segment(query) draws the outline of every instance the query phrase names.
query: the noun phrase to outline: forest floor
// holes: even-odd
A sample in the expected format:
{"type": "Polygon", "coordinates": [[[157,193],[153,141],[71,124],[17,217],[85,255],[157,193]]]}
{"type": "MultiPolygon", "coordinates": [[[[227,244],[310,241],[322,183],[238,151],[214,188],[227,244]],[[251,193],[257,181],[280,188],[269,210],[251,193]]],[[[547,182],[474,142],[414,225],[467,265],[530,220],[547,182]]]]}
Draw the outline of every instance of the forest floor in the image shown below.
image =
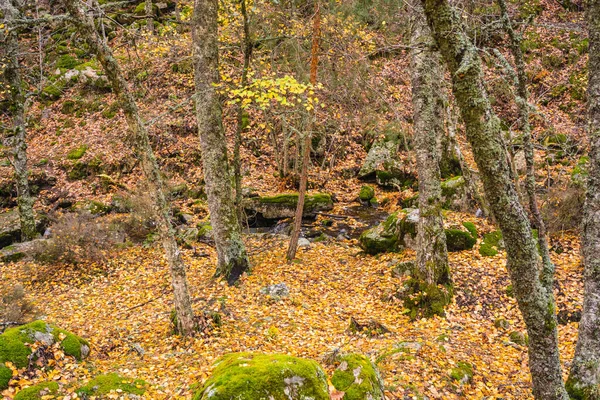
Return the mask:
{"type": "MultiPolygon", "coordinates": [[[[13,380],[12,387],[2,394],[10,399],[17,389],[35,382],[51,379],[64,383],[65,393],[73,392],[77,385],[100,372],[117,372],[126,377],[145,379],[151,385],[146,397],[156,399],[190,399],[194,386],[209,377],[213,363],[223,354],[236,351],[277,352],[315,359],[325,366],[324,357],[335,349],[365,353],[377,362],[385,382],[389,399],[437,399],[480,398],[528,399],[531,394],[526,348],[509,341],[509,333],[525,329],[515,301],[511,296],[503,251],[494,257],[481,257],[477,249],[449,254],[455,289],[455,298],[445,317],[412,321],[404,314],[402,304],[392,296],[404,279],[392,276],[391,269],[398,262],[415,256],[411,251],[367,257],[352,240],[314,243],[308,248],[300,249],[297,260],[291,264],[285,263],[286,237],[250,234],[246,239],[251,256],[252,272],[233,287],[213,278],[215,254],[211,247],[202,245],[194,251],[183,251],[196,313],[206,310],[219,311],[223,317],[222,327],[189,340],[172,335],[169,317],[172,303],[168,270],[158,249],[131,247],[115,252],[104,265],[88,265],[75,269],[59,269],[39,280],[35,279],[40,267],[33,263],[4,264],[0,270],[0,281],[22,283],[40,314],[48,320],[89,340],[92,351],[87,361],[78,365],[64,358],[49,372],[39,372],[37,376],[13,380]],[[348,329],[351,316],[359,321],[376,320],[391,331],[378,337],[350,333],[348,329]],[[472,382],[460,383],[452,380],[448,373],[460,361],[474,365],[472,382]],[[290,289],[290,296],[277,301],[260,293],[263,286],[284,282],[290,289]],[[496,328],[494,321],[502,317],[510,324],[496,328]]],[[[558,312],[573,312],[580,307],[582,299],[581,269],[578,242],[574,235],[564,233],[552,240],[561,245],[564,252],[552,255],[557,267],[555,290],[558,312]]],[[[559,324],[560,349],[565,371],[572,356],[577,335],[577,322],[559,324]]],[[[472,215],[453,213],[452,219],[473,219],[472,215]]],[[[483,220],[477,220],[480,228],[485,228],[483,220]]]]}

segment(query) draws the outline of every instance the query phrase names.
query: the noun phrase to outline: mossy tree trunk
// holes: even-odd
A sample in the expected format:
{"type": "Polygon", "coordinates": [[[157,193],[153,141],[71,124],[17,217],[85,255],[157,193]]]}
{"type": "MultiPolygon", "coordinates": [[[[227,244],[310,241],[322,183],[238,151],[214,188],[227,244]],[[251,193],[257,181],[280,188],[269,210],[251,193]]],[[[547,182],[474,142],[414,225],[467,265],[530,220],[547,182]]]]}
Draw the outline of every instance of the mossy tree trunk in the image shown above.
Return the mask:
{"type": "Polygon", "coordinates": [[[589,73],[588,88],[588,121],[590,146],[586,201],[584,206],[582,226],[582,252],[584,268],[584,300],[582,316],[579,326],[579,336],[567,386],[570,395],[575,399],[600,399],[600,2],[590,0],[587,12],[589,35],[589,54],[588,69],[589,73]]]}
{"type": "Polygon", "coordinates": [[[192,24],[192,32],[196,98],[196,110],[203,164],[211,223],[218,256],[218,262],[216,275],[225,277],[229,284],[234,284],[249,267],[249,263],[242,237],[235,203],[232,192],[232,183],[227,155],[226,140],[222,124],[222,113],[220,101],[215,86],[219,81],[218,38],[218,0],[195,0],[192,24]]]}
{"type": "Polygon", "coordinates": [[[438,142],[440,137],[444,136],[444,121],[445,105],[440,77],[444,75],[439,54],[433,50],[433,39],[419,0],[414,0],[413,5],[413,15],[411,41],[411,64],[412,98],[414,121],[414,135],[419,187],[419,219],[417,233],[417,258],[410,282],[405,304],[411,309],[415,310],[414,315],[430,316],[443,314],[445,305],[451,301],[452,291],[445,234],[441,212],[440,157],[438,142]]]}
{"type": "Polygon", "coordinates": [[[170,270],[174,295],[174,301],[176,313],[177,328],[179,332],[185,335],[194,333],[196,325],[192,308],[186,276],[185,266],[181,258],[180,250],[177,245],[171,221],[171,210],[165,194],[163,178],[148,138],[148,133],[145,125],[140,117],[138,109],[120,67],[111,50],[99,36],[95,28],[94,21],[79,8],[77,0],[64,0],[64,4],[71,15],[79,33],[88,44],[92,53],[96,54],[112,86],[113,91],[119,98],[119,102],[124,112],[134,145],[134,148],[149,187],[149,193],[152,198],[155,216],[162,243],[170,270]]]}
{"type": "Polygon", "coordinates": [[[485,87],[481,61],[475,47],[467,36],[460,17],[447,0],[422,0],[427,18],[441,53],[447,64],[451,74],[454,94],[466,127],[466,136],[473,149],[474,157],[481,174],[486,195],[493,214],[503,234],[507,252],[507,265],[517,301],[527,327],[529,338],[529,365],[532,377],[534,395],[536,399],[569,399],[563,383],[558,347],[555,306],[552,292],[541,279],[542,265],[526,212],[520,203],[511,174],[501,136],[502,132],[499,119],[492,110],[485,87]]]}
{"type": "Polygon", "coordinates": [[[500,8],[503,25],[509,37],[509,46],[515,62],[517,94],[516,98],[519,114],[523,143],[526,166],[525,188],[531,216],[534,224],[538,230],[538,243],[544,264],[544,271],[541,279],[551,288],[555,268],[550,258],[547,239],[546,228],[538,204],[536,193],[535,165],[534,164],[534,151],[530,121],[530,106],[528,100],[529,96],[527,86],[527,78],[525,64],[521,47],[521,37],[515,30],[509,16],[505,0],[497,0],[498,4],[500,8]]]}
{"type": "Polygon", "coordinates": [[[27,151],[25,117],[25,97],[18,58],[19,46],[17,32],[11,21],[18,18],[18,10],[10,0],[0,0],[0,10],[4,15],[4,27],[1,36],[4,43],[4,58],[5,62],[4,73],[4,79],[8,87],[9,108],[13,118],[12,129],[6,129],[3,135],[3,144],[8,148],[7,155],[10,162],[13,167],[17,191],[17,198],[20,220],[22,241],[31,240],[37,236],[34,211],[33,207],[34,199],[31,195],[28,182],[29,171],[27,164],[27,151]]]}
{"type": "Polygon", "coordinates": [[[146,28],[147,30],[151,35],[154,34],[154,30],[153,9],[153,4],[152,0],[145,0],[145,4],[146,24],[146,28]]]}

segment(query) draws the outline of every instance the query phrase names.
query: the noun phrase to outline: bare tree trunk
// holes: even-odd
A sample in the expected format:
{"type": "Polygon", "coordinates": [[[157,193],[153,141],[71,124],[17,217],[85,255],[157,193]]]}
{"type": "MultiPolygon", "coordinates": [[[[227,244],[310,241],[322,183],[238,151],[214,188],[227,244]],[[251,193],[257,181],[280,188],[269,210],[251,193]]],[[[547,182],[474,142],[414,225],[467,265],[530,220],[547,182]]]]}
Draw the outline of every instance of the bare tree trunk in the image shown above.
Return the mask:
{"type": "Polygon", "coordinates": [[[214,85],[219,82],[218,37],[218,0],[195,0],[192,24],[193,51],[195,75],[197,118],[203,162],[203,168],[211,220],[218,257],[216,275],[225,277],[229,284],[234,284],[249,267],[249,263],[243,241],[232,191],[232,182],[228,163],[226,141],[222,123],[222,113],[220,101],[214,85]]]}
{"type": "Polygon", "coordinates": [[[153,199],[155,216],[162,243],[170,270],[174,295],[174,301],[177,318],[177,330],[184,335],[194,334],[196,326],[187,283],[185,267],[178,248],[170,219],[171,211],[164,192],[164,185],[157,161],[150,144],[146,127],[140,117],[138,109],[120,67],[111,50],[98,35],[93,22],[77,5],[77,0],[64,0],[64,4],[71,15],[80,35],[85,39],[91,50],[95,54],[102,65],[123,110],[135,144],[135,150],[150,190],[150,194],[153,199]]]}
{"type": "Polygon", "coordinates": [[[447,64],[453,80],[453,92],[461,111],[466,128],[466,135],[473,149],[475,159],[482,176],[485,192],[495,218],[502,232],[507,251],[507,265],[517,301],[527,327],[529,338],[529,365],[532,377],[534,395],[536,399],[569,399],[563,383],[558,348],[557,327],[554,298],[551,288],[547,288],[540,279],[541,263],[526,212],[519,201],[506,156],[506,151],[502,143],[500,122],[491,107],[485,88],[481,62],[477,50],[466,35],[461,19],[447,0],[422,0],[427,18],[441,53],[447,64]]]}
{"type": "Polygon", "coordinates": [[[18,9],[8,0],[0,0],[0,10],[4,15],[4,20],[7,31],[4,37],[5,60],[4,77],[8,86],[10,106],[13,116],[13,129],[7,129],[4,135],[4,143],[8,149],[8,157],[13,167],[17,191],[17,199],[20,219],[21,235],[23,241],[30,240],[37,236],[35,216],[33,209],[34,198],[30,194],[28,181],[29,171],[27,165],[27,151],[25,117],[25,98],[21,78],[20,67],[18,58],[19,44],[16,30],[11,27],[11,20],[18,18],[18,9]]]}
{"type": "Polygon", "coordinates": [[[553,277],[555,268],[550,258],[549,253],[546,230],[538,205],[535,187],[536,183],[535,176],[534,153],[532,138],[531,126],[529,120],[530,115],[529,110],[526,69],[521,47],[521,37],[516,33],[514,29],[508,13],[506,4],[504,0],[497,0],[502,14],[502,21],[510,39],[509,46],[515,62],[517,83],[517,103],[523,137],[524,152],[526,165],[526,169],[525,188],[528,200],[530,212],[534,223],[538,230],[538,242],[544,265],[544,271],[542,275],[542,280],[547,287],[552,288],[553,277]]]}
{"type": "Polygon", "coordinates": [[[444,75],[439,54],[432,50],[434,43],[419,0],[414,0],[413,5],[413,25],[410,45],[411,49],[411,66],[412,96],[414,123],[414,133],[419,189],[419,219],[417,233],[417,254],[416,265],[408,285],[408,291],[404,302],[412,317],[440,315],[444,315],[444,306],[450,303],[452,296],[452,285],[449,268],[445,234],[441,210],[440,159],[438,141],[444,133],[444,116],[445,106],[439,77],[444,75]]]}
{"type": "Polygon", "coordinates": [[[588,120],[590,147],[586,200],[583,211],[582,234],[582,242],[581,246],[584,266],[584,300],[582,316],[579,326],[579,335],[574,358],[572,364],[570,374],[566,385],[570,395],[574,399],[590,399],[595,400],[600,398],[600,213],[600,1],[589,1],[587,12],[589,40],[588,120]]]}
{"type": "Polygon", "coordinates": [[[145,0],[145,4],[146,24],[146,28],[148,32],[152,35],[154,34],[154,30],[153,11],[153,4],[152,0],[145,0]]]}
{"type": "MultiPolygon", "coordinates": [[[[298,242],[300,236],[303,212],[304,205],[307,186],[308,174],[308,164],[310,163],[311,137],[310,131],[314,123],[311,121],[304,134],[304,141],[302,161],[302,167],[299,191],[298,202],[294,220],[294,224],[289,244],[287,255],[288,262],[290,262],[295,258],[298,242]]],[[[313,33],[311,53],[311,58],[310,81],[312,85],[316,85],[317,79],[318,56],[320,33],[320,11],[318,1],[315,1],[315,14],[313,20],[313,33]]]]}
{"type": "MultiPolygon", "coordinates": [[[[239,102],[237,113],[237,123],[234,147],[234,155],[233,159],[235,183],[235,203],[238,214],[238,219],[241,223],[243,216],[242,199],[242,189],[241,162],[240,153],[242,141],[242,133],[245,128],[246,123],[244,120],[245,115],[243,108],[239,102]]],[[[249,20],[246,5],[246,0],[241,0],[240,3],[243,22],[243,30],[244,34],[243,41],[243,50],[244,60],[242,69],[241,84],[242,89],[248,85],[248,74],[253,48],[253,42],[250,36],[249,20]]]]}

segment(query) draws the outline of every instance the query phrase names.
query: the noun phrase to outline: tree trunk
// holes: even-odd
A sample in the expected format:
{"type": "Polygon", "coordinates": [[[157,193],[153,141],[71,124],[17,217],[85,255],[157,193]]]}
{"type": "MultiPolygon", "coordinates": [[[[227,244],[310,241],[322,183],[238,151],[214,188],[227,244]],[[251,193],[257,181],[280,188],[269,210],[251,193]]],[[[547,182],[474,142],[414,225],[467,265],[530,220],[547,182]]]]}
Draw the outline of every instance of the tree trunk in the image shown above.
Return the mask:
{"type": "Polygon", "coordinates": [[[64,4],[71,15],[80,35],[85,39],[93,53],[95,53],[108,78],[124,112],[130,132],[135,145],[135,151],[150,189],[149,192],[153,200],[155,216],[162,243],[171,274],[176,314],[177,330],[184,335],[192,334],[195,330],[195,322],[187,282],[185,268],[175,239],[174,232],[170,219],[171,214],[170,207],[165,196],[163,179],[160,172],[158,164],[150,144],[146,127],[140,117],[137,106],[118,63],[114,57],[111,50],[101,39],[95,30],[94,23],[78,6],[76,0],[65,0],[64,4]]]}
{"type": "Polygon", "coordinates": [[[485,88],[481,62],[477,50],[466,35],[464,27],[459,16],[446,0],[422,0],[429,25],[452,76],[453,92],[465,123],[467,138],[473,149],[475,160],[481,173],[485,191],[492,212],[502,232],[507,251],[507,265],[517,301],[527,327],[529,338],[529,365],[532,377],[534,395],[536,399],[569,399],[563,384],[558,348],[554,298],[551,290],[543,285],[540,278],[541,262],[526,213],[519,201],[506,156],[506,151],[502,143],[500,122],[491,107],[485,88]]]}
{"type": "MultiPolygon", "coordinates": [[[[237,113],[237,122],[234,149],[233,166],[234,164],[235,192],[235,204],[238,214],[238,219],[240,223],[243,221],[242,192],[241,161],[240,153],[242,142],[242,133],[246,127],[248,115],[245,113],[241,103],[239,103],[237,113]]],[[[244,35],[243,40],[243,52],[244,60],[242,70],[241,82],[240,87],[245,88],[248,83],[248,74],[253,48],[253,42],[250,36],[249,21],[246,5],[246,0],[240,0],[244,35]]]]}
{"type": "Polygon", "coordinates": [[[16,30],[11,27],[11,20],[18,18],[18,11],[9,0],[0,0],[0,10],[4,15],[4,20],[7,30],[4,36],[6,65],[4,69],[4,76],[9,92],[10,108],[13,114],[13,128],[5,130],[4,137],[4,143],[8,149],[8,157],[13,167],[17,191],[17,199],[20,219],[21,235],[23,241],[34,239],[37,235],[35,219],[33,208],[34,199],[30,193],[28,181],[27,152],[25,117],[25,96],[23,90],[18,56],[19,44],[16,30]]]}
{"type": "MultiPolygon", "coordinates": [[[[310,163],[311,137],[310,131],[314,125],[313,116],[304,134],[304,142],[302,160],[302,167],[297,208],[295,214],[294,223],[287,254],[287,259],[289,263],[295,258],[298,242],[300,236],[304,204],[307,186],[308,174],[308,164],[310,163]]],[[[320,25],[320,11],[318,1],[315,1],[315,14],[313,20],[313,33],[311,53],[310,80],[312,85],[316,85],[317,79],[318,53],[319,47],[320,25]]]]}
{"type": "Polygon", "coordinates": [[[584,268],[584,300],[582,316],[579,326],[579,336],[569,378],[567,382],[567,388],[573,399],[600,399],[600,393],[600,3],[596,1],[590,1],[587,12],[589,35],[589,56],[588,69],[589,73],[588,88],[588,116],[590,148],[586,201],[583,209],[582,240],[581,246],[584,268]]]}
{"type": "Polygon", "coordinates": [[[432,49],[433,39],[422,9],[422,5],[416,0],[413,4],[413,25],[410,45],[411,49],[411,65],[412,97],[414,121],[414,133],[419,189],[419,219],[417,233],[417,254],[416,265],[408,285],[409,289],[404,305],[411,310],[411,317],[422,316],[444,315],[444,307],[452,300],[452,285],[450,277],[446,240],[441,211],[441,193],[438,141],[444,134],[444,100],[439,77],[444,75],[439,54],[432,49]]]}
{"type": "Polygon", "coordinates": [[[218,257],[216,275],[225,277],[229,284],[234,284],[249,267],[249,263],[242,237],[232,191],[232,182],[228,163],[226,141],[222,124],[222,113],[220,101],[215,86],[219,82],[218,39],[218,0],[195,0],[192,29],[196,98],[196,109],[203,163],[203,168],[211,220],[218,257]]]}
{"type": "Polygon", "coordinates": [[[516,101],[518,106],[523,142],[526,167],[525,188],[528,200],[530,212],[534,223],[538,230],[538,242],[544,265],[544,270],[542,276],[542,280],[547,288],[551,288],[555,269],[549,255],[546,231],[545,225],[538,206],[535,187],[536,183],[535,176],[534,153],[532,138],[531,126],[529,120],[530,115],[529,110],[526,69],[521,46],[521,39],[514,30],[513,25],[509,17],[507,7],[504,0],[497,0],[502,14],[503,25],[509,36],[509,46],[514,59],[516,69],[517,91],[517,96],[516,101]]]}
{"type": "Polygon", "coordinates": [[[152,0],[145,0],[145,4],[146,24],[146,28],[148,32],[152,35],[154,34],[154,30],[153,11],[153,4],[152,0]]]}

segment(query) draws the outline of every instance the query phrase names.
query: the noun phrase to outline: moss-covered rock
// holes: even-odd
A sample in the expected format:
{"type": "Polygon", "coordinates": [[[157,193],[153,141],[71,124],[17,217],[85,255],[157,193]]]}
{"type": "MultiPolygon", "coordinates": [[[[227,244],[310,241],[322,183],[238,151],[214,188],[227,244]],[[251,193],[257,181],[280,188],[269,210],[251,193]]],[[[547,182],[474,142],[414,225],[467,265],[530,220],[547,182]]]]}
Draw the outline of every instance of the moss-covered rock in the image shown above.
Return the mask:
{"type": "Polygon", "coordinates": [[[57,394],[59,387],[58,383],[51,381],[49,382],[44,382],[24,389],[20,391],[15,395],[14,400],[39,400],[44,399],[55,398],[53,396],[57,394]]]}
{"type": "Polygon", "coordinates": [[[589,174],[588,170],[589,158],[588,156],[583,156],[579,158],[577,163],[573,169],[571,175],[571,181],[573,185],[581,187],[585,187],[587,179],[589,174]]]}
{"type": "Polygon", "coordinates": [[[0,363],[0,392],[9,387],[8,386],[9,382],[12,377],[12,370],[5,366],[4,363],[0,363]]]}
{"type": "Polygon", "coordinates": [[[360,190],[359,195],[359,199],[364,202],[368,202],[372,199],[374,198],[375,194],[374,188],[368,185],[363,185],[360,190]]]}
{"type": "Polygon", "coordinates": [[[81,63],[78,59],[68,54],[67,54],[60,56],[56,61],[56,67],[60,69],[64,69],[67,70],[75,68],[77,65],[81,63]]]}
{"type": "Polygon", "coordinates": [[[514,331],[509,334],[509,340],[513,343],[523,346],[527,345],[529,341],[529,339],[527,335],[520,331],[514,331]]]}
{"type": "Polygon", "coordinates": [[[477,238],[478,238],[478,233],[477,228],[475,224],[471,222],[466,221],[462,223],[463,227],[468,230],[472,237],[477,238]]]}
{"type": "Polygon", "coordinates": [[[95,396],[95,398],[104,398],[103,396],[114,394],[112,395],[127,394],[140,396],[145,393],[147,384],[144,380],[125,378],[115,373],[108,373],[110,374],[99,375],[92,379],[85,385],[76,390],[76,393],[80,396],[87,396],[85,397],[95,396]]]}
{"type": "Polygon", "coordinates": [[[456,367],[451,370],[449,375],[452,379],[457,381],[461,383],[468,383],[472,380],[474,373],[473,367],[470,363],[464,362],[458,362],[456,367]]]}
{"type": "Polygon", "coordinates": [[[501,231],[498,230],[488,233],[483,236],[483,240],[481,244],[479,249],[479,253],[483,256],[489,257],[497,255],[498,251],[504,247],[502,235],[501,231]]]}
{"type": "Polygon", "coordinates": [[[396,213],[391,214],[387,219],[378,225],[363,232],[359,238],[359,244],[364,251],[369,254],[378,254],[378,253],[399,251],[409,247],[413,247],[418,221],[418,210],[414,209],[407,209],[396,213]]]}
{"type": "Polygon", "coordinates": [[[463,176],[458,176],[441,181],[442,197],[442,208],[457,211],[470,211],[470,200],[467,191],[466,181],[463,176]]]}
{"type": "Polygon", "coordinates": [[[69,151],[67,155],[67,159],[72,160],[77,160],[83,157],[87,151],[88,147],[87,145],[82,145],[69,151]]]}
{"type": "Polygon", "coordinates": [[[339,364],[333,374],[331,381],[336,390],[344,392],[343,400],[363,400],[367,399],[374,400],[384,400],[385,398],[383,391],[383,382],[376,367],[370,359],[360,354],[348,354],[339,357],[339,364]]]}
{"type": "MultiPolygon", "coordinates": [[[[244,199],[243,206],[249,215],[254,215],[259,214],[266,219],[280,219],[294,217],[298,201],[298,193],[286,193],[273,196],[268,196],[256,197],[244,199]]],[[[303,214],[306,217],[314,217],[317,212],[331,210],[333,207],[333,200],[330,194],[320,193],[319,194],[307,195],[305,199],[303,214]]]]}
{"type": "Polygon", "coordinates": [[[85,358],[89,353],[89,345],[87,341],[69,332],[47,323],[43,321],[36,321],[25,325],[8,329],[0,336],[0,365],[8,361],[12,363],[18,368],[23,368],[27,366],[29,361],[29,357],[32,353],[31,348],[26,345],[38,341],[47,345],[51,345],[58,342],[66,355],[72,356],[78,360],[85,358]]]}
{"type": "Polygon", "coordinates": [[[399,133],[390,131],[386,133],[385,137],[380,140],[375,141],[369,150],[366,158],[358,174],[358,178],[362,180],[372,181],[376,181],[378,185],[396,188],[408,187],[414,184],[416,180],[414,175],[406,170],[397,153],[397,149],[399,141],[399,133]]]}
{"type": "Polygon", "coordinates": [[[328,386],[325,374],[317,363],[313,361],[284,355],[275,354],[271,355],[250,353],[232,353],[224,356],[218,361],[212,375],[194,395],[193,400],[305,400],[329,400],[328,386]]]}
{"type": "Polygon", "coordinates": [[[457,229],[445,229],[447,248],[449,252],[454,252],[458,251],[469,250],[473,248],[476,243],[476,238],[473,237],[470,232],[457,229]]]}

